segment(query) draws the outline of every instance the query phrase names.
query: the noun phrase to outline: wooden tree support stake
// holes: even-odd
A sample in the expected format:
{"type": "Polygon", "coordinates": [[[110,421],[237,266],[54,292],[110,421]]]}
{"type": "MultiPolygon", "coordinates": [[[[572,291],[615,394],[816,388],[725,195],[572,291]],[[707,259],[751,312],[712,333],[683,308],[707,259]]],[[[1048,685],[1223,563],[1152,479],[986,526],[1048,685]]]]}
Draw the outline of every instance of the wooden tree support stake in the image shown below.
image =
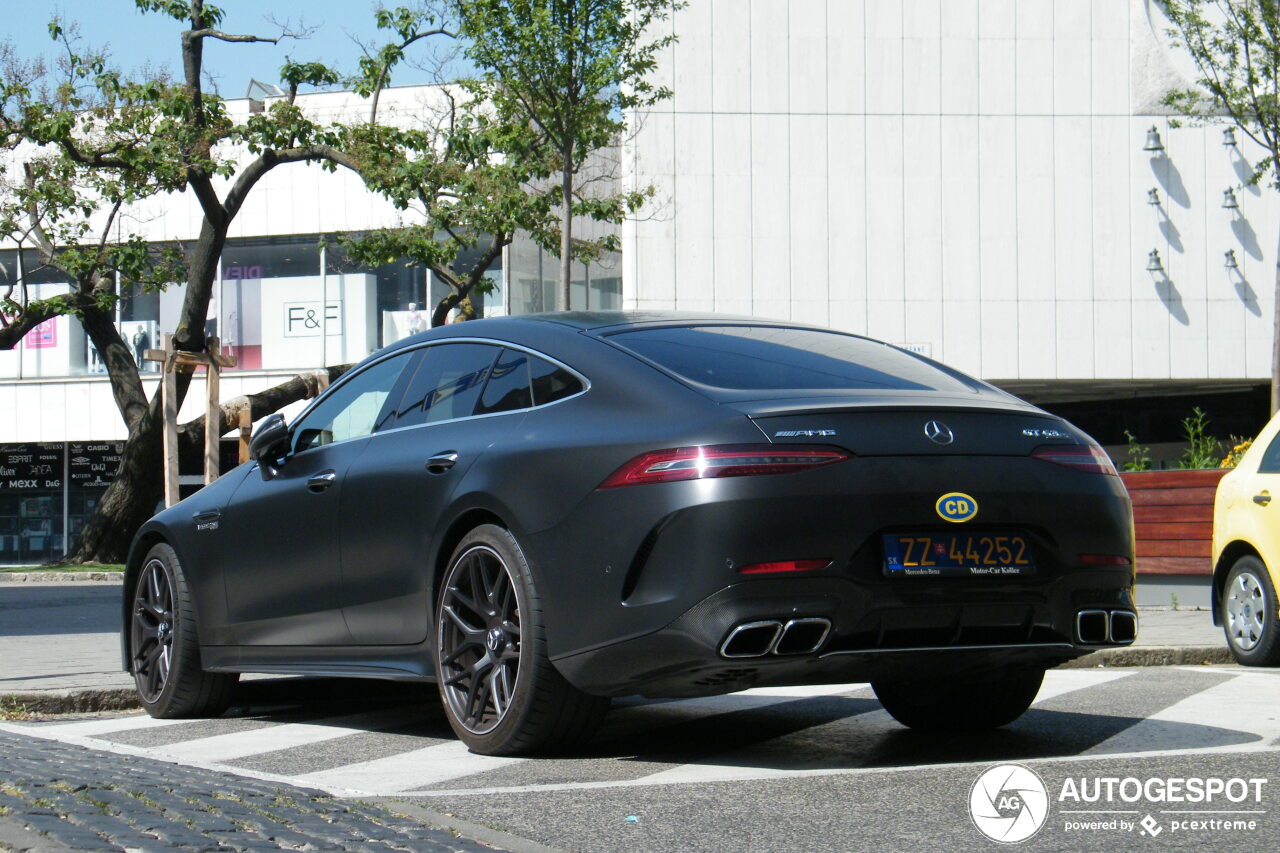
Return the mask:
{"type": "Polygon", "coordinates": [[[163,437],[163,453],[165,506],[170,508],[180,500],[177,422],[177,373],[194,373],[196,367],[205,366],[207,374],[207,399],[205,429],[204,485],[212,484],[219,476],[219,442],[221,435],[220,376],[222,367],[235,367],[236,358],[221,354],[219,338],[208,337],[206,353],[197,353],[174,350],[173,334],[165,334],[163,338],[163,350],[145,350],[144,360],[162,363],[163,437]]]}

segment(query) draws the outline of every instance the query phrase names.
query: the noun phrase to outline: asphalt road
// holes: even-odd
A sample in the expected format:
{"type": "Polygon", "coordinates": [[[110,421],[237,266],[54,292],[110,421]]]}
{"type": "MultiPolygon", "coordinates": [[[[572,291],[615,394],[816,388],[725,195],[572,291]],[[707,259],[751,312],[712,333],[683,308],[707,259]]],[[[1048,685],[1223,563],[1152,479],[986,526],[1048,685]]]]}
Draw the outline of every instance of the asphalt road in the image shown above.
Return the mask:
{"type": "Polygon", "coordinates": [[[1037,773],[1045,791],[1038,806],[1032,792],[1022,804],[996,789],[981,812],[996,833],[1040,819],[1043,827],[1020,847],[1031,850],[1277,849],[1280,845],[1280,773],[1280,672],[1229,667],[1169,667],[1134,670],[1053,671],[1033,709],[1007,728],[980,736],[927,735],[904,730],[885,714],[865,685],[761,690],[704,700],[619,702],[597,739],[576,755],[534,759],[504,759],[470,755],[452,738],[429,688],[386,685],[374,692],[345,681],[307,681],[307,701],[298,701],[300,684],[245,684],[240,706],[219,720],[169,722],[136,717],[3,725],[11,733],[52,739],[106,753],[177,762],[186,766],[327,792],[353,800],[391,799],[501,830],[555,849],[615,853],[646,851],[810,851],[1007,849],[982,836],[970,814],[970,795],[980,776],[998,766],[1017,763],[1037,773]],[[1220,792],[1209,802],[1178,802],[1158,797],[1169,777],[1240,779],[1227,790],[1257,792],[1237,801],[1220,792]],[[1131,779],[1110,801],[1090,799],[1099,778],[1131,779]],[[1067,780],[1085,793],[1073,800],[1067,780]]]}
{"type": "Polygon", "coordinates": [[[49,584],[0,583],[0,637],[42,635],[114,633],[119,631],[122,588],[119,584],[69,582],[49,584]]]}

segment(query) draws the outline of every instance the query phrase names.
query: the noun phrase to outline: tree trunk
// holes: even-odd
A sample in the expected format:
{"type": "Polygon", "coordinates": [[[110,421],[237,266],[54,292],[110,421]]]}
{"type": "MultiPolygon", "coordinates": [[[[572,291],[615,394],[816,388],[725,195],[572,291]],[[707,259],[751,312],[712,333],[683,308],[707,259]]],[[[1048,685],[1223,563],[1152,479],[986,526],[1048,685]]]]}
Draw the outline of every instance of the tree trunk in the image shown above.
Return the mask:
{"type": "Polygon", "coordinates": [[[561,201],[562,207],[561,220],[560,271],[560,285],[557,302],[557,310],[566,311],[571,310],[572,213],[572,193],[573,185],[572,162],[572,149],[567,147],[562,153],[563,157],[561,189],[561,201]]]}
{"type": "Polygon", "coordinates": [[[1271,368],[1270,401],[1270,411],[1273,416],[1280,407],[1280,244],[1278,244],[1275,280],[1273,288],[1273,342],[1271,368]]]}
{"type": "MultiPolygon", "coordinates": [[[[65,561],[71,563],[119,563],[125,560],[129,545],[136,531],[154,512],[162,497],[162,472],[161,457],[162,419],[160,396],[157,392],[147,411],[132,430],[124,448],[120,467],[98,506],[87,520],[65,561]]],[[[180,377],[183,385],[190,381],[188,377],[180,377]]]]}

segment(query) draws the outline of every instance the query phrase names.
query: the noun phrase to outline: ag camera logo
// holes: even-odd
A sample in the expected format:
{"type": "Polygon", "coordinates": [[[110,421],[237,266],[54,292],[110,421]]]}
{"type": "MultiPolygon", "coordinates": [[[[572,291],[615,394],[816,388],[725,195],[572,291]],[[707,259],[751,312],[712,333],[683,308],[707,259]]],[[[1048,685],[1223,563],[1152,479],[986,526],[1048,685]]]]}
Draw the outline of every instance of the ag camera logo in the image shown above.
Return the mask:
{"type": "Polygon", "coordinates": [[[1048,817],[1049,803],[1046,786],[1039,775],[1022,765],[1008,764],[991,768],[978,777],[970,791],[969,812],[975,827],[984,835],[993,841],[1009,844],[1023,842],[1035,835],[1045,823],[1048,817]]]}

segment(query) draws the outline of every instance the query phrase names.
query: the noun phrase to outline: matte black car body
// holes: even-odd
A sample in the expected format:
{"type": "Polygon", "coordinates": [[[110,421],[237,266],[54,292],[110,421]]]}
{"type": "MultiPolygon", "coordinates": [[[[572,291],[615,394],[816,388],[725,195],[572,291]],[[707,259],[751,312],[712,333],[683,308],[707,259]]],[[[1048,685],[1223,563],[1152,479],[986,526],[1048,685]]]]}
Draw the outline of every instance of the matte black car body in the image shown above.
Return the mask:
{"type": "Polygon", "coordinates": [[[371,434],[336,464],[308,462],[308,456],[341,453],[343,444],[326,445],[284,460],[276,477],[267,481],[253,462],[148,521],[137,536],[127,565],[129,589],[149,548],[166,541],[182,559],[194,603],[205,670],[433,678],[433,610],[442,571],[462,536],[483,523],[506,528],[523,549],[545,606],[547,653],[555,668],[577,689],[596,695],[690,696],[730,692],[754,686],[874,680],[908,672],[921,676],[1049,667],[1109,644],[1132,642],[1131,624],[1114,632],[1085,627],[1092,613],[1133,613],[1132,524],[1128,495],[1119,479],[1032,457],[1036,448],[1092,446],[1091,440],[1063,420],[943,367],[962,390],[732,393],[675,376],[618,343],[612,335],[634,329],[718,325],[795,328],[794,324],[710,316],[607,313],[492,319],[433,329],[379,351],[342,380],[396,351],[468,339],[526,350],[566,367],[583,380],[583,391],[547,405],[371,434]],[[881,535],[887,532],[957,530],[936,510],[940,496],[953,491],[972,496],[981,508],[966,530],[1018,531],[1033,547],[1038,569],[1029,577],[885,577],[881,535]],[[606,478],[640,454],[666,448],[770,444],[841,448],[851,458],[805,471],[599,489],[606,478]],[[737,626],[807,619],[816,648],[726,657],[724,644],[737,626]],[[831,563],[823,569],[775,574],[742,574],[743,566],[812,557],[831,563]],[[318,470],[337,467],[333,484],[321,494],[306,485],[318,470]],[[453,451],[458,462],[445,472],[427,470],[429,458],[453,451]],[[925,434],[929,421],[944,423],[953,441],[941,445],[925,434]]]}

